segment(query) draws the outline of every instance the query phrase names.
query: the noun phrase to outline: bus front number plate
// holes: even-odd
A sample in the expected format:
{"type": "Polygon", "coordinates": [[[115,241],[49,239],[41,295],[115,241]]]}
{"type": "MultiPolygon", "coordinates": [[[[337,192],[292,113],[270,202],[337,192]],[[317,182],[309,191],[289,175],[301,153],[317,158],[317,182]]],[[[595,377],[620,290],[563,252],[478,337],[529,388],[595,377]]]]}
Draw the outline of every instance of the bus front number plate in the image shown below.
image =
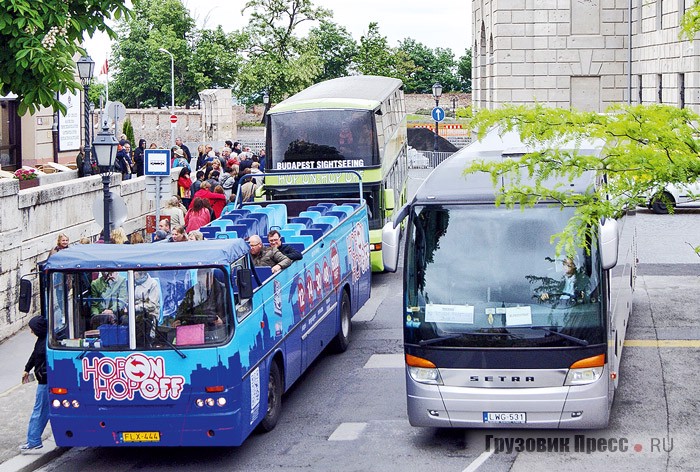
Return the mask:
{"type": "Polygon", "coordinates": [[[522,424],[526,423],[526,413],[522,412],[483,412],[483,423],[499,423],[518,424],[522,424]]]}
{"type": "Polygon", "coordinates": [[[160,442],[160,432],[122,432],[122,442],[160,442]]]}

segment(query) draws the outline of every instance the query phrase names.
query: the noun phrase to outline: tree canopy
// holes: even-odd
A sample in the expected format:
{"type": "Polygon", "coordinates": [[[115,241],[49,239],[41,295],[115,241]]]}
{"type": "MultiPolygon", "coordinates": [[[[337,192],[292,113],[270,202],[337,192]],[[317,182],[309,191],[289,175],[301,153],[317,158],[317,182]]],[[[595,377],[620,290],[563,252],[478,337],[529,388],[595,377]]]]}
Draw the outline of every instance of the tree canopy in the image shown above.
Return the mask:
{"type": "Polygon", "coordinates": [[[18,113],[23,114],[28,111],[33,113],[39,106],[65,111],[65,107],[57,100],[57,92],[63,93],[81,88],[75,78],[75,56],[86,53],[79,45],[85,33],[91,36],[97,31],[102,31],[115,38],[115,34],[104,22],[112,18],[119,19],[128,15],[129,11],[122,0],[84,0],[80,2],[16,0],[3,0],[0,10],[0,42],[4,45],[0,50],[0,95],[17,94],[19,101],[18,113]]]}
{"type": "Polygon", "coordinates": [[[464,173],[487,172],[494,178],[494,187],[501,176],[508,178],[510,185],[497,188],[497,203],[510,206],[534,204],[541,201],[552,200],[563,206],[576,206],[575,214],[563,232],[552,237],[558,240],[557,251],[573,254],[576,247],[587,247],[586,229],[605,218],[619,217],[623,212],[647,201],[649,197],[659,194],[669,184],[686,184],[696,182],[700,176],[700,142],[698,131],[699,115],[690,110],[655,104],[634,106],[618,105],[609,108],[604,114],[546,107],[542,105],[526,106],[510,106],[495,110],[482,110],[475,114],[472,121],[480,136],[496,126],[502,131],[517,131],[524,142],[546,150],[496,162],[475,161],[464,173]],[[570,181],[586,172],[593,172],[600,177],[599,184],[589,195],[571,194],[564,185],[552,186],[547,180],[570,181]],[[599,156],[594,156],[558,150],[558,144],[579,139],[601,140],[605,143],[599,156]],[[522,171],[534,182],[530,185],[523,184],[522,171]]]}

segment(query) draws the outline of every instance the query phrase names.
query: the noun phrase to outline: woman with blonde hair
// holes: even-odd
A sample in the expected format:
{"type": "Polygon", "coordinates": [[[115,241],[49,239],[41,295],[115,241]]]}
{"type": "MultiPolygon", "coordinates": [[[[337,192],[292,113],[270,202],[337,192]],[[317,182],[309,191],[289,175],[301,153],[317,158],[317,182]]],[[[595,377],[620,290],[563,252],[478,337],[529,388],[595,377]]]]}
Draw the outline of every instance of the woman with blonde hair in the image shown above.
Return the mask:
{"type": "Polygon", "coordinates": [[[180,206],[180,201],[177,196],[172,196],[166,201],[165,208],[161,212],[162,215],[170,216],[171,227],[181,226],[185,224],[185,215],[180,206]]]}
{"type": "Polygon", "coordinates": [[[140,231],[139,231],[132,233],[129,239],[131,245],[132,244],[136,244],[145,243],[145,239],[140,231]]]}
{"type": "Polygon", "coordinates": [[[204,240],[204,237],[202,232],[198,230],[193,230],[195,231],[191,231],[186,238],[190,241],[199,241],[204,240]]]}
{"type": "Polygon", "coordinates": [[[128,243],[128,239],[126,234],[123,228],[119,227],[111,231],[110,238],[112,244],[123,244],[128,243]]]}
{"type": "Polygon", "coordinates": [[[51,249],[50,254],[48,255],[52,255],[62,250],[68,248],[69,244],[69,237],[64,233],[59,233],[57,237],[57,242],[55,247],[51,249]]]}

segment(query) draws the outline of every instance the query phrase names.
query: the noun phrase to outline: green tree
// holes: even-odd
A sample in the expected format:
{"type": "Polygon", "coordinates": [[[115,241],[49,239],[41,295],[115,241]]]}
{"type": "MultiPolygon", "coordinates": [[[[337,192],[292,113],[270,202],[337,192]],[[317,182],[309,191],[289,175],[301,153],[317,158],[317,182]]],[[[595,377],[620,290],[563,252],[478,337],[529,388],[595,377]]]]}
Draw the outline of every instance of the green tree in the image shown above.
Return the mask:
{"type": "Polygon", "coordinates": [[[458,61],[457,68],[457,75],[460,82],[460,90],[466,93],[470,93],[472,90],[472,51],[468,47],[465,51],[465,55],[460,57],[458,61]]]}
{"type": "Polygon", "coordinates": [[[74,57],[85,52],[79,45],[85,33],[91,36],[99,30],[114,38],[116,34],[106,25],[105,20],[119,19],[128,15],[129,11],[122,0],[84,0],[80,2],[52,0],[39,1],[23,0],[2,0],[0,11],[0,42],[4,45],[0,50],[0,95],[17,94],[19,101],[19,113],[34,112],[40,105],[65,112],[65,107],[58,102],[55,93],[79,90],[80,84],[75,80],[76,71],[74,57]]]}
{"type": "Polygon", "coordinates": [[[135,149],[136,145],[134,138],[134,129],[131,120],[127,117],[124,121],[122,127],[122,133],[126,135],[127,139],[132,145],[135,149]]]}
{"type": "Polygon", "coordinates": [[[193,44],[196,31],[195,22],[181,0],[134,0],[133,5],[134,17],[130,22],[123,21],[118,24],[119,42],[113,46],[113,55],[116,71],[111,94],[123,102],[127,107],[158,106],[171,103],[171,65],[170,56],[158,50],[164,48],[174,55],[176,104],[189,105],[198,99],[198,93],[205,85],[204,73],[191,67],[193,52],[193,44]]]}
{"type": "Polygon", "coordinates": [[[488,162],[479,161],[467,168],[465,172],[489,172],[493,178],[498,202],[511,206],[518,204],[531,205],[542,200],[558,201],[563,206],[576,206],[575,214],[563,232],[556,235],[558,252],[573,253],[576,247],[587,247],[587,228],[598,223],[601,219],[617,217],[627,209],[645,203],[649,196],[657,195],[669,184],[686,184],[696,182],[700,174],[700,143],[697,125],[700,121],[700,116],[690,110],[661,105],[613,106],[603,114],[534,106],[510,106],[495,110],[480,110],[473,118],[472,123],[481,135],[495,126],[502,131],[516,130],[526,143],[546,150],[526,154],[522,157],[488,162]],[[601,177],[597,188],[589,195],[579,195],[568,193],[565,186],[551,186],[552,180],[572,180],[586,172],[592,172],[601,177]],[[581,139],[602,140],[604,146],[599,156],[593,156],[557,150],[557,143],[581,139]],[[524,184],[520,176],[524,168],[533,183],[529,185],[524,184]],[[512,184],[506,187],[496,186],[503,176],[512,184]]]}
{"type": "Polygon", "coordinates": [[[243,47],[244,39],[242,34],[236,32],[226,34],[222,27],[220,26],[212,30],[208,29],[201,29],[196,33],[194,43],[194,53],[191,63],[192,68],[203,75],[202,88],[232,88],[236,82],[237,75],[241,67],[242,59],[238,51],[243,47]]]}
{"type": "Polygon", "coordinates": [[[313,43],[300,38],[296,35],[299,25],[306,22],[321,21],[331,16],[330,11],[313,5],[312,0],[248,0],[242,12],[250,11],[250,20],[248,28],[243,32],[246,36],[245,60],[238,76],[239,82],[235,88],[238,97],[247,102],[260,101],[263,91],[267,90],[273,102],[299,91],[313,83],[313,79],[321,73],[322,62],[313,43]]]}
{"type": "Polygon", "coordinates": [[[353,61],[357,53],[358,47],[356,43],[346,28],[330,21],[322,20],[318,27],[312,28],[309,33],[309,40],[314,44],[322,62],[322,71],[315,79],[315,81],[321,81],[346,76],[350,74],[353,61]]]}
{"type": "Polygon", "coordinates": [[[376,75],[396,77],[396,63],[394,59],[394,51],[389,46],[387,38],[379,33],[379,27],[377,22],[369,22],[367,34],[361,35],[358,53],[355,60],[357,70],[362,74],[367,75],[376,75]]]}
{"type": "Polygon", "coordinates": [[[407,38],[399,43],[398,51],[403,53],[413,66],[413,70],[407,70],[403,79],[408,93],[431,93],[433,84],[438,81],[445,91],[455,91],[460,89],[460,84],[456,72],[457,68],[452,51],[448,49],[438,48],[434,50],[411,38],[407,38]]]}

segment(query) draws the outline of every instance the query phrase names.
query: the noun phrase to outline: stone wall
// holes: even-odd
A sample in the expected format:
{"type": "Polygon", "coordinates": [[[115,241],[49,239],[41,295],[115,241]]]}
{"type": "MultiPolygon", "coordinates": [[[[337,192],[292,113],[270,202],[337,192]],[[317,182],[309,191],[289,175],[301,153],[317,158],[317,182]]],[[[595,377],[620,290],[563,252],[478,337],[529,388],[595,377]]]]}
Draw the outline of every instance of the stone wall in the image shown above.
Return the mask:
{"type": "MultiPolygon", "coordinates": [[[[20,277],[35,270],[37,262],[44,260],[55,245],[58,233],[65,232],[73,244],[83,237],[89,237],[93,241],[97,240],[102,229],[93,216],[93,206],[98,205],[102,209],[103,186],[101,175],[78,179],[75,171],[51,174],[41,178],[41,186],[20,191],[18,181],[14,179],[0,179],[0,254],[0,342],[23,328],[31,316],[38,313],[38,282],[36,277],[32,277],[35,298],[32,304],[32,313],[24,314],[17,310],[20,277]]],[[[122,226],[128,234],[145,228],[145,215],[155,213],[155,203],[145,197],[145,176],[122,182],[119,173],[111,176],[110,186],[113,195],[120,195],[126,203],[128,218],[122,226]]],[[[176,191],[176,182],[172,180],[172,192],[176,191]]],[[[177,170],[172,175],[176,179],[177,170]]]]}

